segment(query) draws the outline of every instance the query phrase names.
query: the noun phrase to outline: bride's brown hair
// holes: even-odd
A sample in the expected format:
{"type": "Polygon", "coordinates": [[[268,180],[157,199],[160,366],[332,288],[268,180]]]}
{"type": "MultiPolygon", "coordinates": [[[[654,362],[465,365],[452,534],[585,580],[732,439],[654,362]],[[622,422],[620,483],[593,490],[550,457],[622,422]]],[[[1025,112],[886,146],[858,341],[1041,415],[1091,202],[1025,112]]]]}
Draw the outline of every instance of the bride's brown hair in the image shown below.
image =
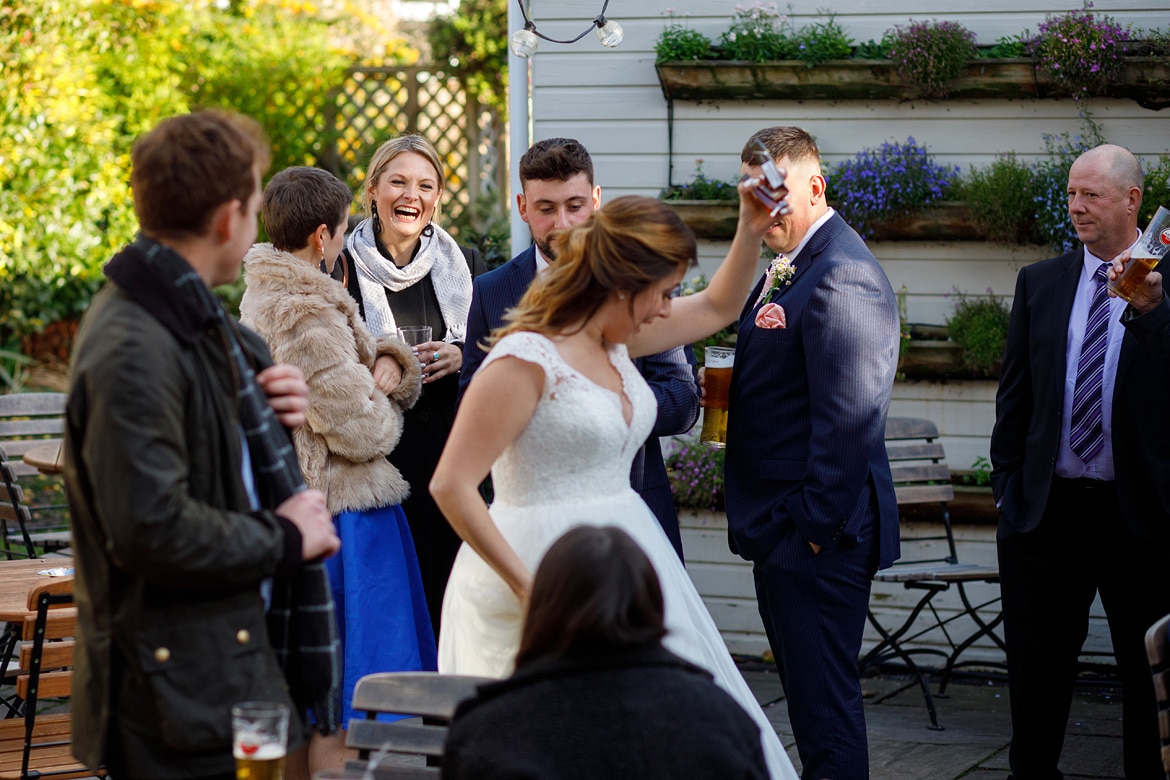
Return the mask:
{"type": "Polygon", "coordinates": [[[506,324],[493,331],[489,344],[512,332],[531,331],[549,335],[562,334],[571,326],[581,327],[613,294],[625,293],[630,299],[654,283],[696,262],[695,236],[674,212],[657,199],[639,196],[624,196],[609,202],[583,223],[557,235],[557,258],[546,273],[533,283],[517,305],[505,315],[506,324]]]}

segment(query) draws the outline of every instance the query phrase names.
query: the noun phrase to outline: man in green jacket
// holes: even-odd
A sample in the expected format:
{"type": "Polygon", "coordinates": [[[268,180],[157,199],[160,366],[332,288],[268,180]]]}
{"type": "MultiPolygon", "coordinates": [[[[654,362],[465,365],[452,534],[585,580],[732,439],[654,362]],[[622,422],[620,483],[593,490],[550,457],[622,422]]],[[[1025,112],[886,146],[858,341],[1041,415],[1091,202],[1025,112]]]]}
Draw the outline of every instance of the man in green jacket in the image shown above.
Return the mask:
{"type": "MultiPolygon", "coordinates": [[[[141,234],[105,267],[110,280],[97,295],[83,321],[74,348],[67,413],[65,478],[74,530],[79,642],[73,688],[74,753],[90,766],[106,765],[115,778],[234,778],[229,708],[246,699],[293,703],[267,631],[262,583],[339,549],[322,494],[305,489],[280,502],[268,494],[265,448],[257,448],[248,414],[290,427],[303,423],[308,389],[298,368],[273,364],[261,340],[224,314],[208,289],[237,279],[244,254],[256,237],[261,173],[267,165],[268,150],[255,122],[222,112],[204,111],[168,119],[138,139],[133,148],[131,182],[141,234]],[[261,403],[244,403],[252,392],[261,403]]],[[[290,750],[304,739],[296,709],[290,723],[290,750]]]]}

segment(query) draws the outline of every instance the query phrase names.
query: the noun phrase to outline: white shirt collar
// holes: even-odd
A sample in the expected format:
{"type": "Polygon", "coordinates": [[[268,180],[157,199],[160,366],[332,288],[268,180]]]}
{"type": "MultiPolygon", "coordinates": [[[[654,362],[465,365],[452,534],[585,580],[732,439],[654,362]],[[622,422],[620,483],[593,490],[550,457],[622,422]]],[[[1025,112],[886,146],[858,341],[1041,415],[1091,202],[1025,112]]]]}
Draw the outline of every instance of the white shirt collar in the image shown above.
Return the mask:
{"type": "Polygon", "coordinates": [[[826,213],[812,224],[798,245],[792,252],[784,253],[791,261],[795,262],[799,254],[814,234],[835,214],[835,210],[830,206],[826,213]]]}

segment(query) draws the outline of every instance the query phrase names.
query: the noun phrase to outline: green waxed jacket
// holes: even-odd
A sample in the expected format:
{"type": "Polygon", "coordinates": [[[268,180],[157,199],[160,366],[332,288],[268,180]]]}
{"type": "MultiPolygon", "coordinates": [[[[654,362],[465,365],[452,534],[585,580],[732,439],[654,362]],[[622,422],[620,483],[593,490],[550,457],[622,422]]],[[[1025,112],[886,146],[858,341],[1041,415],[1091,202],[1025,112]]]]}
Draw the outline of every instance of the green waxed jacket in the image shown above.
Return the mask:
{"type": "MultiPolygon", "coordinates": [[[[300,563],[300,538],[289,522],[266,510],[252,512],[241,475],[242,449],[235,399],[235,378],[220,327],[213,322],[161,325],[152,303],[144,306],[111,281],[95,298],[81,326],[74,349],[67,413],[65,478],[73,524],[79,628],[72,704],[75,755],[91,766],[112,762],[129,777],[176,778],[231,772],[230,706],[245,700],[289,701],[287,686],[268,641],[260,582],[300,563]]],[[[241,328],[242,338],[258,369],[271,363],[261,339],[241,328]]],[[[303,739],[303,725],[294,714],[290,728],[290,749],[303,739]]]]}

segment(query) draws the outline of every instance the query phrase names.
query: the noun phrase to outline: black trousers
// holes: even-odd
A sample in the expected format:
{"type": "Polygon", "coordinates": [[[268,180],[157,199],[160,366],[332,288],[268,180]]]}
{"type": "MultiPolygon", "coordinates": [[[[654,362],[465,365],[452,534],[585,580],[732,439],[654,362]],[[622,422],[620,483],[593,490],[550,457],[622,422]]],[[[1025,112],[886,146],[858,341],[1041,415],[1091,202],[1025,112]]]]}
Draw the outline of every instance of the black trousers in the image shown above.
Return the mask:
{"type": "Polygon", "coordinates": [[[1123,689],[1124,764],[1127,780],[1164,780],[1161,764],[1155,697],[1143,639],[1147,628],[1170,611],[1170,579],[1166,575],[1170,554],[1168,541],[1138,538],[1128,531],[1121,516],[1115,484],[1055,479],[1041,524],[1029,533],[1013,533],[1001,523],[998,544],[1013,735],[1009,758],[1013,780],[1060,780],[1058,765],[1070,711],[1078,658],[1087,635],[1090,606],[1099,591],[1108,622],[1123,689]]]}

